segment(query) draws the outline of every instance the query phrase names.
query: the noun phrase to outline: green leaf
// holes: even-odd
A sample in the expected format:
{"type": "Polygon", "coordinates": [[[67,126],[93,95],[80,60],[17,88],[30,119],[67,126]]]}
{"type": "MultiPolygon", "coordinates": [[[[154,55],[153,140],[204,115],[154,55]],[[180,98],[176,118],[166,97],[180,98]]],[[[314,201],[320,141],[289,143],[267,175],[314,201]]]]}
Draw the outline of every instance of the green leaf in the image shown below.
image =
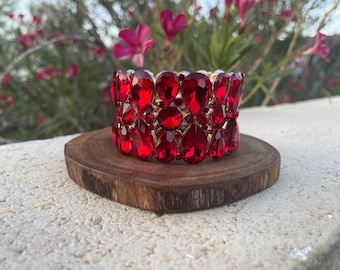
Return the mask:
{"type": "Polygon", "coordinates": [[[261,88],[262,92],[267,96],[269,96],[272,100],[273,98],[273,94],[269,92],[271,91],[263,84],[262,83],[261,88]]]}

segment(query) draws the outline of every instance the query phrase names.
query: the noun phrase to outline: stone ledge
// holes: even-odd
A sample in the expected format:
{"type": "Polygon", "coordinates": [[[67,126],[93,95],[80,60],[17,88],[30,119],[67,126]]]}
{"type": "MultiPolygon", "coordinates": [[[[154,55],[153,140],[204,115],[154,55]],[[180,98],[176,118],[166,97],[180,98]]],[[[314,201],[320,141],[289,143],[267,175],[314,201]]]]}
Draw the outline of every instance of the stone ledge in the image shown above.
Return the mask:
{"type": "Polygon", "coordinates": [[[76,135],[5,145],[0,146],[0,255],[1,269],[52,269],[71,268],[110,269],[114,268],[153,269],[169,268],[188,269],[332,269],[339,266],[340,238],[340,113],[340,96],[329,99],[320,99],[306,102],[268,107],[247,108],[241,111],[239,122],[241,132],[265,140],[280,151],[282,160],[280,178],[274,186],[253,196],[227,206],[191,213],[158,216],[154,214],[109,201],[80,188],[68,177],[63,155],[64,144],[76,135]]]}

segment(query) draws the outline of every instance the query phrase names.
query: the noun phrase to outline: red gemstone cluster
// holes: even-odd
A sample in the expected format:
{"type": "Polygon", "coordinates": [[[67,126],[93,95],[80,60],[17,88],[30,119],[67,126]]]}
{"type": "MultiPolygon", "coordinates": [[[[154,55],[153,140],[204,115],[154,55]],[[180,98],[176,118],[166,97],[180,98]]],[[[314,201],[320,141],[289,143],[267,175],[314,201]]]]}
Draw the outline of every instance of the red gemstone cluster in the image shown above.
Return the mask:
{"type": "Polygon", "coordinates": [[[229,154],[239,147],[240,143],[239,129],[236,120],[238,116],[244,81],[244,74],[240,72],[236,73],[226,73],[222,71],[189,73],[185,72],[177,73],[165,71],[157,75],[155,81],[152,74],[146,71],[128,71],[118,70],[113,73],[110,89],[111,95],[115,108],[112,124],[112,138],[120,152],[127,155],[131,153],[141,160],[147,160],[153,156],[161,162],[167,163],[177,159],[182,159],[190,164],[196,164],[205,159],[207,155],[216,160],[221,159],[225,154],[229,154]]]}

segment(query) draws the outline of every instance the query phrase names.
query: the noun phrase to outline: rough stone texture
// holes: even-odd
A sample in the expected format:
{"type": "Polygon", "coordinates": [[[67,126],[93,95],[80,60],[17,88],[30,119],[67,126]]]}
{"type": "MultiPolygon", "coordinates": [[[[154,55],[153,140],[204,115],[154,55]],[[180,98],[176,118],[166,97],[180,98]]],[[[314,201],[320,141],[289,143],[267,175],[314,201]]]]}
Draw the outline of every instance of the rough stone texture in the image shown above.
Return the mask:
{"type": "Polygon", "coordinates": [[[7,269],[181,269],[339,269],[340,247],[340,97],[329,99],[322,99],[290,105],[282,105],[273,107],[242,109],[239,120],[241,132],[260,138],[270,143],[280,151],[282,159],[281,175],[277,183],[269,189],[236,203],[210,210],[181,214],[171,214],[162,216],[109,201],[78,187],[67,175],[63,154],[64,144],[76,135],[0,146],[0,269],[7,269]]]}

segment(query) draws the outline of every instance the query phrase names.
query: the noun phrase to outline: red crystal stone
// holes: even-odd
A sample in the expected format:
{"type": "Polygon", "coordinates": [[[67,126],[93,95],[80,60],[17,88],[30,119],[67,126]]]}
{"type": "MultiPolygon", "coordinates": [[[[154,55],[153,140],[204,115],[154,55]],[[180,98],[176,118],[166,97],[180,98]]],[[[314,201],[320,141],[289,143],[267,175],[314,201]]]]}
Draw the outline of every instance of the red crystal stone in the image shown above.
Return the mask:
{"type": "Polygon", "coordinates": [[[180,98],[176,98],[174,101],[174,104],[179,107],[182,106],[183,102],[184,101],[180,98]]]}
{"type": "Polygon", "coordinates": [[[119,131],[118,134],[119,134],[117,138],[118,138],[117,143],[118,149],[119,149],[121,153],[128,155],[130,153],[131,149],[131,139],[129,131],[127,127],[123,125],[119,131]]]}
{"type": "Polygon", "coordinates": [[[178,139],[182,138],[183,134],[180,130],[175,130],[174,132],[174,136],[177,140],[178,139]]]}
{"type": "Polygon", "coordinates": [[[236,119],[233,118],[229,120],[226,128],[223,135],[225,142],[225,151],[226,153],[230,153],[232,152],[238,148],[240,144],[240,136],[239,129],[237,124],[236,119]]]}
{"type": "Polygon", "coordinates": [[[144,116],[144,120],[147,124],[151,126],[153,123],[155,118],[152,112],[150,111],[149,111],[145,113],[144,116]]]}
{"type": "Polygon", "coordinates": [[[211,123],[213,128],[218,129],[222,127],[226,119],[226,114],[225,105],[216,105],[211,115],[211,123]]]}
{"type": "Polygon", "coordinates": [[[179,74],[178,77],[179,81],[183,81],[185,77],[185,75],[183,74],[179,74]]]}
{"type": "Polygon", "coordinates": [[[147,72],[143,71],[136,71],[134,75],[132,80],[131,97],[132,101],[136,106],[139,113],[141,115],[144,110],[148,108],[151,104],[152,99],[153,97],[154,89],[154,85],[153,81],[151,77],[147,72]]]}
{"type": "Polygon", "coordinates": [[[205,107],[208,101],[210,92],[212,87],[211,83],[208,77],[201,73],[190,73],[184,80],[181,89],[182,98],[185,105],[190,112],[196,117],[205,107]]]}
{"type": "Polygon", "coordinates": [[[204,130],[207,130],[208,126],[208,120],[205,114],[206,113],[202,113],[197,116],[197,121],[201,126],[204,130]]]}
{"type": "Polygon", "coordinates": [[[112,120],[112,140],[116,146],[117,144],[118,146],[118,141],[117,143],[118,137],[118,118],[116,114],[114,114],[112,120]]]}
{"type": "Polygon", "coordinates": [[[230,76],[230,87],[227,99],[229,107],[229,112],[233,113],[237,112],[242,98],[242,93],[244,85],[244,74],[240,72],[236,73],[232,73],[230,76]]]}
{"type": "Polygon", "coordinates": [[[174,130],[178,128],[181,124],[183,119],[181,112],[175,107],[171,106],[170,107],[166,107],[161,110],[158,115],[158,119],[160,126],[164,128],[166,130],[174,130]]]}
{"type": "Polygon", "coordinates": [[[195,120],[192,114],[190,113],[186,115],[184,119],[185,119],[185,120],[188,124],[192,124],[194,121],[195,120]]]}
{"type": "Polygon", "coordinates": [[[207,154],[207,140],[206,135],[202,128],[197,124],[192,124],[186,131],[183,137],[181,145],[181,155],[184,161],[185,161],[190,164],[195,164],[200,162],[205,159],[205,158],[207,154]]]}
{"type": "Polygon", "coordinates": [[[226,119],[237,118],[238,118],[239,114],[239,111],[235,112],[229,112],[229,110],[226,114],[226,119]]]}
{"type": "Polygon", "coordinates": [[[179,84],[179,80],[177,76],[173,73],[168,71],[165,71],[158,75],[156,83],[156,90],[161,100],[164,102],[165,106],[169,106],[174,100],[178,92],[179,84]]]}
{"type": "Polygon", "coordinates": [[[161,108],[163,108],[165,105],[163,101],[161,100],[160,99],[157,103],[157,106],[161,108]]]}
{"type": "Polygon", "coordinates": [[[123,122],[127,125],[130,125],[135,121],[136,113],[132,105],[128,103],[123,103],[122,108],[122,118],[123,122]]]}
{"type": "Polygon", "coordinates": [[[130,93],[131,89],[131,82],[129,76],[127,72],[122,70],[119,70],[114,72],[112,77],[110,89],[112,100],[114,102],[115,106],[118,106],[119,102],[125,102],[130,93]]]}
{"type": "Polygon", "coordinates": [[[229,87],[230,79],[227,75],[227,74],[223,72],[224,73],[219,73],[216,77],[215,81],[214,82],[214,93],[216,101],[219,104],[225,104],[227,96],[229,91],[229,87]]]}
{"type": "Polygon", "coordinates": [[[132,133],[132,153],[138,158],[142,160],[145,160],[151,158],[153,154],[154,147],[153,142],[150,131],[146,123],[142,121],[139,121],[138,126],[132,133]]]}
{"type": "Polygon", "coordinates": [[[166,163],[170,162],[176,158],[177,152],[177,146],[173,136],[169,131],[165,131],[167,132],[162,133],[159,138],[155,146],[155,157],[160,161],[166,163]]]}
{"type": "Polygon", "coordinates": [[[110,84],[110,92],[112,101],[115,106],[116,106],[115,90],[117,87],[116,71],[115,71],[112,76],[110,84]]]}
{"type": "Polygon", "coordinates": [[[221,130],[216,130],[212,135],[211,141],[209,149],[209,154],[212,159],[218,160],[222,158],[224,154],[225,148],[225,142],[220,131],[221,130]]]}

